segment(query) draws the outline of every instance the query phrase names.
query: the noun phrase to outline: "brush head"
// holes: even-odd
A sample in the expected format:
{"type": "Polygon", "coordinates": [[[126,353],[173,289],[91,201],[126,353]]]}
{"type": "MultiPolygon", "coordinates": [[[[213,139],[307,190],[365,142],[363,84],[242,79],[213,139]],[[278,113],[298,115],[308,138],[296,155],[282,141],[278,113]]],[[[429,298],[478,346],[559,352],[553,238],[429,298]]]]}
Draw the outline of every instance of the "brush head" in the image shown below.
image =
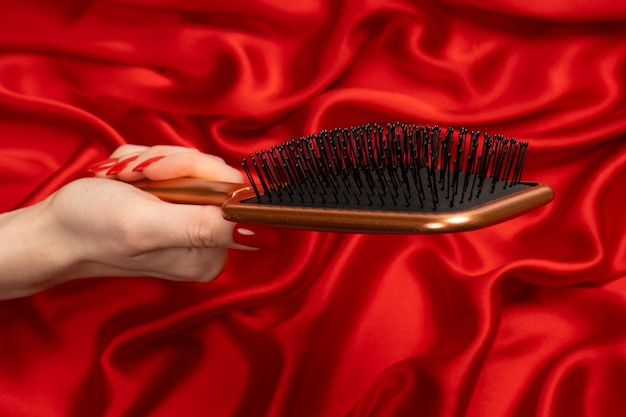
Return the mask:
{"type": "Polygon", "coordinates": [[[334,129],[287,142],[253,154],[242,163],[256,196],[241,203],[305,207],[402,212],[429,212],[440,213],[464,211],[531,188],[534,184],[521,182],[528,143],[499,135],[481,134],[461,128],[457,135],[452,127],[443,132],[439,127],[397,124],[383,126],[367,124],[355,127],[334,129]]]}

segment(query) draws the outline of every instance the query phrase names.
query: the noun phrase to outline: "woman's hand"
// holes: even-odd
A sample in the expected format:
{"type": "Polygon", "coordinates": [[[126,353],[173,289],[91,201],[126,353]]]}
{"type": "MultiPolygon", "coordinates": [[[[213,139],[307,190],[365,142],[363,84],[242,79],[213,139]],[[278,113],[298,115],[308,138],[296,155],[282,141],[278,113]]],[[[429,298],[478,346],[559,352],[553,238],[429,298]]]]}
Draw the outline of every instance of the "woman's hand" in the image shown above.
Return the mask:
{"type": "Polygon", "coordinates": [[[28,295],[69,279],[99,276],[147,276],[184,281],[208,281],[216,277],[224,267],[227,248],[253,249],[233,241],[234,224],[223,219],[219,208],[210,206],[169,204],[124,182],[147,178],[154,180],[191,176],[229,182],[243,182],[241,174],[218,157],[204,154],[188,148],[165,146],[147,147],[126,145],[113,152],[111,159],[90,167],[96,177],[77,180],[68,184],[39,204],[0,216],[0,236],[4,242],[13,242],[10,248],[0,249],[0,262],[3,266],[0,276],[0,299],[28,295]]]}

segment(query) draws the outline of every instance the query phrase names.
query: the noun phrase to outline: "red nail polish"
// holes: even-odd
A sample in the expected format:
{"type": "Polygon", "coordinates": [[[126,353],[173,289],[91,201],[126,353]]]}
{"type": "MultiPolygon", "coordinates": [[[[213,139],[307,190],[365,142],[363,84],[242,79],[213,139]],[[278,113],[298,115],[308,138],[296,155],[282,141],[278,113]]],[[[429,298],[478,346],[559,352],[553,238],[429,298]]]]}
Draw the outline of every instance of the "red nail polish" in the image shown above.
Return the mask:
{"type": "Polygon", "coordinates": [[[146,160],[137,165],[132,171],[135,172],[140,172],[142,171],[150,165],[155,162],[164,158],[166,156],[158,156],[146,160]]]}
{"type": "Polygon", "coordinates": [[[88,172],[93,173],[106,169],[113,167],[118,161],[120,159],[116,158],[109,158],[91,165],[85,169],[88,172]]]}
{"type": "Polygon", "coordinates": [[[235,226],[233,233],[233,239],[236,243],[253,248],[264,249],[272,248],[278,246],[280,238],[277,232],[272,228],[267,226],[255,224],[244,224],[240,223],[235,226]]]}
{"type": "Polygon", "coordinates": [[[125,159],[121,161],[120,161],[107,171],[106,175],[113,175],[117,174],[122,171],[125,167],[138,158],[138,155],[137,155],[125,159]]]}

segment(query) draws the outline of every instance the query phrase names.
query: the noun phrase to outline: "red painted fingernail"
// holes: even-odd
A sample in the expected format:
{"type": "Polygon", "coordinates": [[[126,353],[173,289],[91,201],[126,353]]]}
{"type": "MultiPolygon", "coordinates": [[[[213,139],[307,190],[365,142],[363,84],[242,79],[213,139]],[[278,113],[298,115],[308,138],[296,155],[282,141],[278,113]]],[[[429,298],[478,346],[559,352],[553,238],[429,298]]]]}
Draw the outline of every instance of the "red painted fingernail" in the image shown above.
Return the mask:
{"type": "Polygon", "coordinates": [[[233,239],[236,243],[253,248],[264,249],[272,248],[278,246],[280,238],[277,232],[272,228],[267,226],[255,224],[244,224],[240,223],[235,226],[233,233],[233,239]]]}
{"type": "Polygon", "coordinates": [[[137,165],[132,171],[135,172],[140,172],[153,163],[164,158],[166,156],[158,156],[146,160],[137,165]]]}
{"type": "Polygon", "coordinates": [[[106,175],[113,175],[117,174],[122,171],[125,167],[138,158],[138,155],[137,155],[125,159],[121,161],[120,161],[107,171],[106,175]]]}
{"type": "Polygon", "coordinates": [[[118,161],[120,159],[116,158],[109,158],[91,165],[85,169],[88,172],[93,173],[106,169],[113,167],[118,161]]]}

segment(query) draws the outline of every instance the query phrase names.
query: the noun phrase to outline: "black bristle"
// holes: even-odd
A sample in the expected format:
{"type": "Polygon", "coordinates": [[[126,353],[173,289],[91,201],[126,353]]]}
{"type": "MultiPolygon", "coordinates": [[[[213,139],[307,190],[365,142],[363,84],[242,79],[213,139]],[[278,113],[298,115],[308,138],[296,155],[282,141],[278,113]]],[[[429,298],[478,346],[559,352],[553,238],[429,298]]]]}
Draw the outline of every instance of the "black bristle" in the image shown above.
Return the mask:
{"type": "Polygon", "coordinates": [[[397,123],[383,126],[372,124],[327,130],[279,145],[265,151],[256,152],[243,161],[243,169],[257,197],[243,202],[327,208],[369,209],[389,211],[438,211],[447,212],[470,208],[530,187],[521,181],[528,143],[499,135],[483,134],[473,131],[468,135],[468,129],[460,128],[455,140],[455,129],[449,127],[444,133],[439,126],[408,125],[397,123]],[[254,173],[258,177],[259,188],[254,180],[254,173]]]}

